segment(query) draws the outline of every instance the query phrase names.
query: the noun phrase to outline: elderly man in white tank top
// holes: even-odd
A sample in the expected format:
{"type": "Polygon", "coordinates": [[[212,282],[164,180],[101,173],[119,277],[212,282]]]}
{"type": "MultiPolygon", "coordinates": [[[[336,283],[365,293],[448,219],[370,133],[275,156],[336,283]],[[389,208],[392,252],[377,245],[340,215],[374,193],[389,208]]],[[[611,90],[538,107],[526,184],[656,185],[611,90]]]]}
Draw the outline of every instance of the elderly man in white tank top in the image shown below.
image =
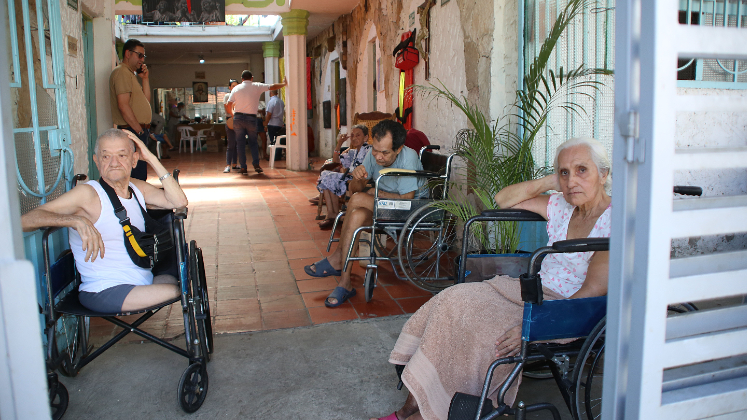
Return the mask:
{"type": "MultiPolygon", "coordinates": [[[[69,227],[69,240],[82,281],[80,288],[80,299],[82,304],[95,311],[113,313],[143,309],[174,298],[180,294],[175,277],[168,275],[154,277],[150,270],[140,268],[130,258],[124,244],[123,231],[110,200],[98,181],[91,181],[80,185],[59,197],[25,214],[22,218],[23,231],[31,231],[45,227],[69,227]]],[[[132,225],[145,232],[144,220],[139,207],[148,205],[152,208],[171,209],[185,207],[189,201],[177,182],[159,161],[135,135],[124,130],[110,129],[103,133],[97,140],[93,157],[103,180],[113,188],[125,209],[132,225]],[[160,189],[144,181],[130,178],[131,170],[139,159],[146,161],[156,173],[164,189],[160,189]]]]}

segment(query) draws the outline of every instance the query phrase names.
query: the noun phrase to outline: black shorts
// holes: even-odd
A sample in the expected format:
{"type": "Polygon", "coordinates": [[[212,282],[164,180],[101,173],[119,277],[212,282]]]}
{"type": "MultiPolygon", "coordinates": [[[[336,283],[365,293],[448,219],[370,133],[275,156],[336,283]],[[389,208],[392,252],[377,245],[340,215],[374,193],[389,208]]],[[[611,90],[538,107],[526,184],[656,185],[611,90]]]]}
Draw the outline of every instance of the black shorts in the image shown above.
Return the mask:
{"type": "Polygon", "coordinates": [[[79,291],[79,300],[82,305],[91,310],[102,313],[121,313],[123,303],[127,296],[136,285],[118,285],[103,290],[98,293],[79,291]]]}

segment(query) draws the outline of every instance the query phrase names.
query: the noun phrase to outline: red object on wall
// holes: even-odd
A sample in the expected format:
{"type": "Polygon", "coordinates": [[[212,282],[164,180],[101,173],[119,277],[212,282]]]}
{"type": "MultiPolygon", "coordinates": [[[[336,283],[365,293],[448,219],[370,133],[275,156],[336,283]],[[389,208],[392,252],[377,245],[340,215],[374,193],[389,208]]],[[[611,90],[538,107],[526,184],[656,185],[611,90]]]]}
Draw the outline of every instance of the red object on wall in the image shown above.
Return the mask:
{"type": "Polygon", "coordinates": [[[312,66],[312,57],[306,57],[306,75],[307,105],[307,109],[310,110],[312,109],[312,94],[311,90],[312,82],[311,70],[312,66]]]}
{"type": "Polygon", "coordinates": [[[401,40],[400,47],[406,41],[410,40],[405,47],[400,49],[397,53],[395,61],[395,67],[401,70],[409,70],[415,67],[419,62],[419,53],[414,44],[414,37],[413,31],[407,31],[401,35],[401,40]]]}
{"type": "Polygon", "coordinates": [[[395,63],[395,67],[401,70],[409,70],[415,67],[419,62],[419,53],[417,49],[409,46],[405,48],[397,55],[395,63]]]}

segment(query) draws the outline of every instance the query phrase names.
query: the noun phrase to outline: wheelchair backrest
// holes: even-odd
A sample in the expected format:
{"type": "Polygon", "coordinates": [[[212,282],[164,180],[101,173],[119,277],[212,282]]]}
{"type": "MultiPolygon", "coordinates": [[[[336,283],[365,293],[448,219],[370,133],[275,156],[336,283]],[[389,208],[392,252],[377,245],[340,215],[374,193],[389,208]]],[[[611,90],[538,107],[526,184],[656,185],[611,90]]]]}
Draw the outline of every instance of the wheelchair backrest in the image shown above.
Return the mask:
{"type": "Polygon", "coordinates": [[[53,298],[55,298],[72,283],[75,283],[77,279],[77,273],[75,269],[75,263],[73,254],[71,250],[67,249],[62,253],[54,263],[50,266],[49,277],[47,280],[50,284],[53,298]]]}
{"type": "Polygon", "coordinates": [[[591,331],[606,314],[607,296],[575,299],[546,300],[540,305],[524,302],[522,333],[522,341],[544,341],[558,339],[583,337],[588,336],[591,331]]]}
{"type": "Polygon", "coordinates": [[[429,197],[433,199],[444,199],[446,194],[446,188],[449,178],[450,166],[451,160],[449,156],[434,152],[425,151],[422,152],[420,157],[423,170],[439,174],[445,178],[432,178],[427,181],[427,185],[429,192],[429,197]]]}

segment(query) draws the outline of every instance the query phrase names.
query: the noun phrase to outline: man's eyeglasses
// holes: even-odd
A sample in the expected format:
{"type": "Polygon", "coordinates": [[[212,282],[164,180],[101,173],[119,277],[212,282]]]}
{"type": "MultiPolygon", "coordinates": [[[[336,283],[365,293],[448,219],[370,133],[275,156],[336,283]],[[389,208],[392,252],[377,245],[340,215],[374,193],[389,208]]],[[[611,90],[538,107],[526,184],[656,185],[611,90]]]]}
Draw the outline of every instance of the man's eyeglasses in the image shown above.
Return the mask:
{"type": "Polygon", "coordinates": [[[138,56],[140,60],[141,59],[143,59],[147,56],[143,53],[141,53],[134,50],[128,50],[128,51],[132,52],[138,56]]]}

